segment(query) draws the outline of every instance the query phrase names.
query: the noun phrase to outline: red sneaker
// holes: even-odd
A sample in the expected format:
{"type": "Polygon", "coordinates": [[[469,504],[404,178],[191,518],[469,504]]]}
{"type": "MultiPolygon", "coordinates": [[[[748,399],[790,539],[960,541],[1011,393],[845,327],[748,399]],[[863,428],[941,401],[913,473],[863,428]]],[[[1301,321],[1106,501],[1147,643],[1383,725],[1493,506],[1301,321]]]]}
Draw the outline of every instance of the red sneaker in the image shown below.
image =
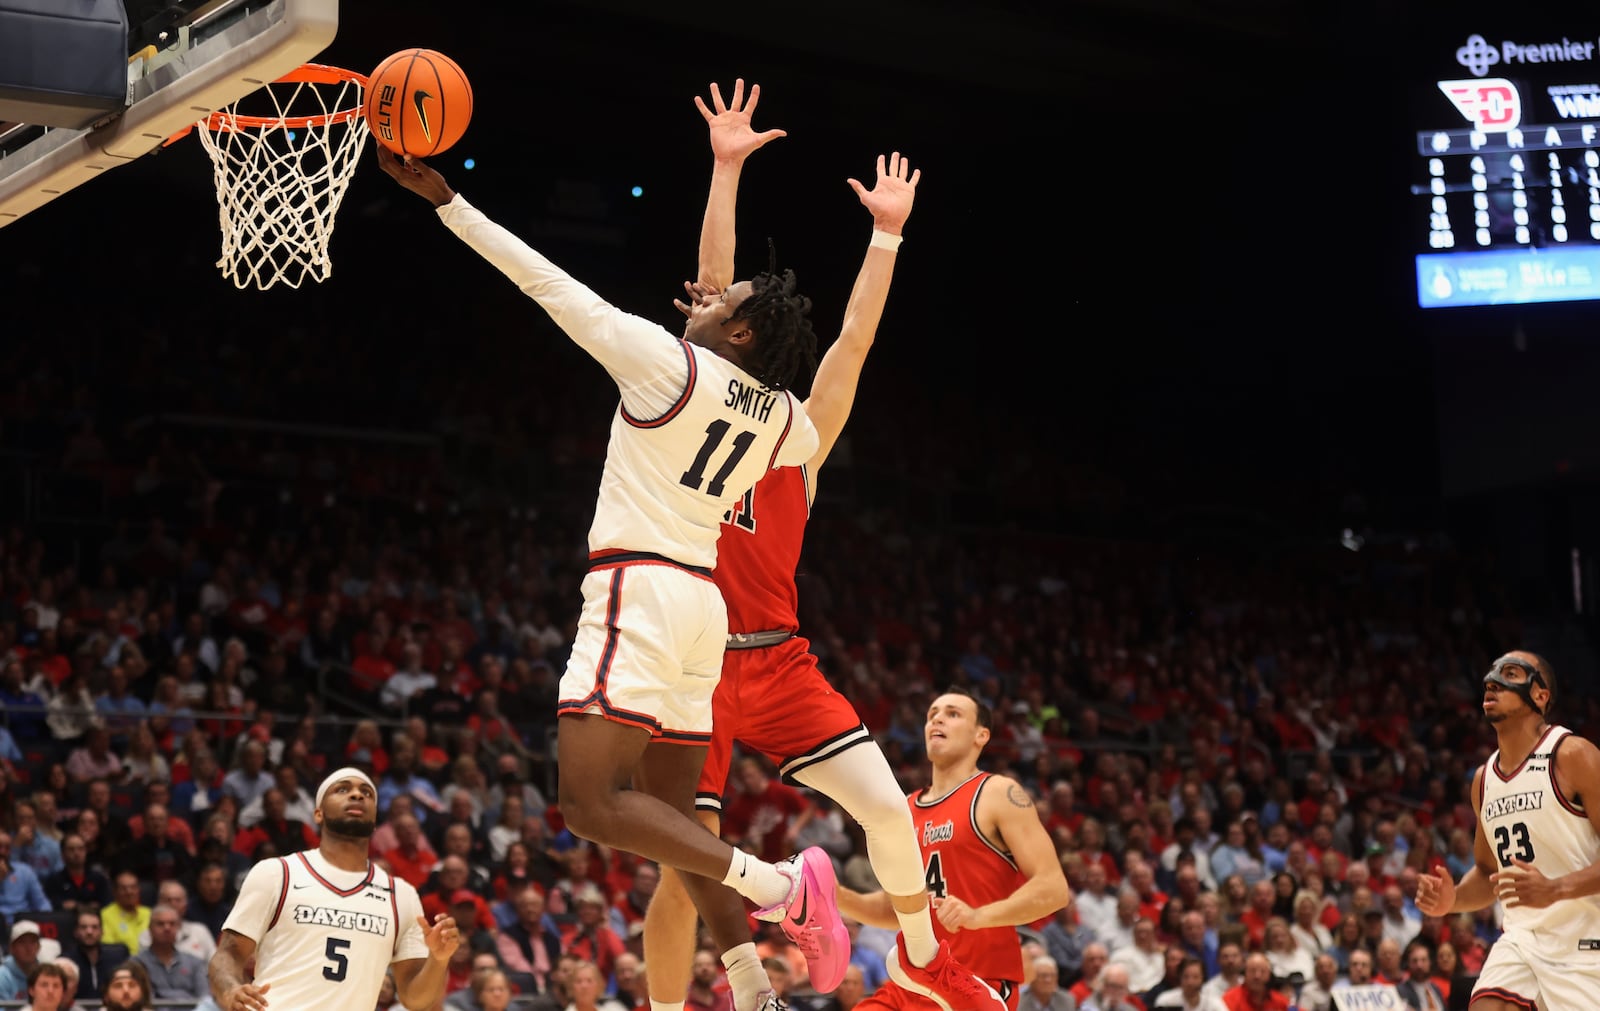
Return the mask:
{"type": "Polygon", "coordinates": [[[959,963],[950,953],[948,942],[941,939],[937,956],[924,967],[914,966],[906,953],[904,937],[899,935],[896,947],[886,958],[887,974],[901,987],[929,998],[946,1011],[1007,1011],[1007,1004],[994,989],[959,963]]]}

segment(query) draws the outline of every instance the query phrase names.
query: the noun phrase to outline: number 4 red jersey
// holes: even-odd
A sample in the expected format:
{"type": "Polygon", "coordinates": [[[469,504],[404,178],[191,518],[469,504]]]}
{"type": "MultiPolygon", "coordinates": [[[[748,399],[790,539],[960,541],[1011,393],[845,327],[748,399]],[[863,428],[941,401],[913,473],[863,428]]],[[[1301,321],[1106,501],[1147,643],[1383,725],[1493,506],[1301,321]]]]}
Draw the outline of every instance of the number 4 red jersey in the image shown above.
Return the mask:
{"type": "MultiPolygon", "coordinates": [[[[928,799],[925,792],[908,797],[925,867],[928,892],[935,898],[953,896],[975,908],[1008,898],[1027,881],[1009,854],[978,829],[977,812],[980,797],[992,774],[980,771],[943,798],[928,799]]],[[[1000,980],[1019,982],[1023,979],[1020,940],[1015,927],[1009,926],[947,932],[935,914],[934,925],[937,937],[949,940],[953,956],[970,972],[990,982],[1000,980]]]]}
{"type": "Polygon", "coordinates": [[[789,466],[770,471],[724,517],[717,549],[717,564],[713,577],[727,605],[729,633],[749,633],[774,630],[798,631],[798,594],[795,579],[809,513],[809,476],[804,466],[789,466]]]}

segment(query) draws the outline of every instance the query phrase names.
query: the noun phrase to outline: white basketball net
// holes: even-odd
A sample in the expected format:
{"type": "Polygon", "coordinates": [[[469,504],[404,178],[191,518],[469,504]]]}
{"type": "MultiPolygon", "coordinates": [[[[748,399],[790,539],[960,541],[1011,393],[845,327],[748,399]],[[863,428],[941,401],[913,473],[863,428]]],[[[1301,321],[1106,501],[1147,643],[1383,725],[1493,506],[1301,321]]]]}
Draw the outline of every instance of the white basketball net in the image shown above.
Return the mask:
{"type": "Polygon", "coordinates": [[[298,289],[307,277],[319,283],[330,277],[332,264],[328,253],[336,212],[345,194],[369,132],[360,114],[363,88],[358,80],[332,82],[280,81],[266,85],[250,98],[270,102],[275,112],[263,111],[264,124],[242,123],[236,103],[196,126],[213,164],[222,238],[219,268],[239,288],[267,289],[279,283],[298,289]],[[311,125],[285,125],[281,120],[305,116],[314,117],[311,125]]]}

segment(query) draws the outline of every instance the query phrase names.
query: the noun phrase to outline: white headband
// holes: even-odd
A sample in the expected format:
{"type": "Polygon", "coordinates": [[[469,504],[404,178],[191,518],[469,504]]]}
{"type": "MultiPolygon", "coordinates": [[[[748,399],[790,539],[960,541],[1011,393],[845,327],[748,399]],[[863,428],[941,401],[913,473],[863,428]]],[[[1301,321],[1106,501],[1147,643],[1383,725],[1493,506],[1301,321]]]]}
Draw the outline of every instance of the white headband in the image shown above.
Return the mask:
{"type": "Polygon", "coordinates": [[[340,780],[351,778],[357,779],[364,783],[376,793],[375,785],[368,775],[360,769],[355,767],[345,767],[335,771],[325,778],[319,787],[315,797],[315,808],[320,810],[325,796],[329,789],[340,780]]]}

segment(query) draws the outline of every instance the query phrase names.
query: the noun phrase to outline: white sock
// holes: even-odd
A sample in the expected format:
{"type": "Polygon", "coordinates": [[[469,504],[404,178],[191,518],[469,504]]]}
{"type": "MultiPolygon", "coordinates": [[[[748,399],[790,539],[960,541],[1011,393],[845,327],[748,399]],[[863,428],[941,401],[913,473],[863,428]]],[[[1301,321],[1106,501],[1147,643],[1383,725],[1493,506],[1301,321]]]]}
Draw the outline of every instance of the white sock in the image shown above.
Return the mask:
{"type": "Polygon", "coordinates": [[[774,906],[786,901],[791,893],[793,881],[777,869],[775,865],[763,861],[744,851],[734,848],[729,869],[722,882],[762,908],[774,906]]]}
{"type": "Polygon", "coordinates": [[[673,1002],[662,1002],[650,999],[650,1011],[684,1011],[685,1001],[673,1002]]]}
{"type": "Polygon", "coordinates": [[[721,958],[726,970],[726,976],[732,993],[735,1011],[756,1011],[761,993],[772,988],[770,981],[753,942],[746,942],[723,953],[721,958]]]}
{"type": "Polygon", "coordinates": [[[896,911],[907,955],[916,967],[924,967],[938,955],[938,943],[932,923],[930,907],[925,905],[922,909],[912,913],[896,911]]]}

